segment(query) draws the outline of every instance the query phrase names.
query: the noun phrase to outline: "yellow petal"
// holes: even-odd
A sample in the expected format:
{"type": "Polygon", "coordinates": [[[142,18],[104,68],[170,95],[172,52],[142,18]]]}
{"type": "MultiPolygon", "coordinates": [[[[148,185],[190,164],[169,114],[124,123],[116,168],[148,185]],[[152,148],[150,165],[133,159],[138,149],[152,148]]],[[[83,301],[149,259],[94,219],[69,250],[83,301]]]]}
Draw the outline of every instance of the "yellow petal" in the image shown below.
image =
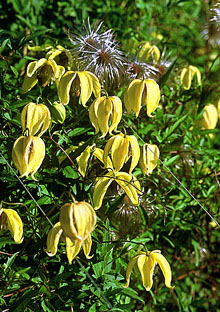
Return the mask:
{"type": "Polygon", "coordinates": [[[112,182],[113,181],[112,177],[113,175],[112,173],[108,173],[108,176],[110,177],[104,177],[99,179],[97,183],[96,183],[94,188],[93,199],[94,207],[95,209],[99,209],[101,207],[104,196],[109,186],[112,182]]]}
{"type": "Polygon", "coordinates": [[[199,123],[200,127],[204,128],[205,129],[214,129],[216,127],[218,120],[218,112],[216,107],[212,104],[209,104],[204,107],[204,112],[201,121],[199,123]]]}
{"type": "Polygon", "coordinates": [[[135,264],[140,256],[141,255],[136,255],[138,256],[133,257],[128,264],[126,271],[126,284],[122,287],[127,288],[129,286],[130,280],[130,276],[133,268],[135,264]]]}
{"type": "Polygon", "coordinates": [[[43,141],[40,137],[36,137],[32,136],[32,140],[25,150],[25,157],[28,164],[28,169],[25,175],[26,175],[26,178],[30,173],[33,180],[34,179],[34,175],[37,171],[41,165],[45,156],[45,145],[43,141]]]}
{"type": "Polygon", "coordinates": [[[130,168],[129,172],[130,174],[137,165],[140,157],[140,148],[137,140],[135,136],[131,135],[129,136],[127,137],[129,137],[130,147],[132,155],[131,165],[130,168]]]}
{"type": "Polygon", "coordinates": [[[90,233],[94,230],[96,223],[96,214],[92,206],[88,203],[84,201],[80,201],[82,202],[75,202],[74,205],[74,219],[77,229],[78,235],[82,237],[84,239],[86,239],[90,233]]]}
{"type": "Polygon", "coordinates": [[[32,137],[20,136],[15,142],[12,149],[12,159],[15,166],[19,171],[21,177],[22,177],[27,174],[26,173],[28,169],[28,163],[25,157],[25,152],[26,146],[30,144],[31,138],[32,137]]]}
{"type": "Polygon", "coordinates": [[[146,85],[147,91],[146,97],[143,100],[147,107],[147,114],[150,118],[152,116],[151,113],[155,111],[159,104],[160,98],[160,91],[159,86],[154,80],[148,79],[144,81],[146,85]]]}
{"type": "MultiPolygon", "coordinates": [[[[100,161],[104,164],[104,152],[103,150],[99,148],[95,148],[93,155],[100,161]]],[[[107,166],[105,167],[113,169],[113,165],[110,159],[110,157],[107,157],[107,166]]]]}
{"type": "Polygon", "coordinates": [[[148,292],[151,288],[153,284],[153,274],[156,263],[155,259],[149,256],[145,255],[140,255],[137,261],[138,267],[140,271],[142,278],[143,285],[148,292]]]}
{"type": "Polygon", "coordinates": [[[33,88],[38,82],[38,78],[36,73],[34,74],[30,77],[26,76],[28,75],[26,73],[24,79],[21,89],[21,93],[23,94],[27,92],[33,88]]]}
{"type": "Polygon", "coordinates": [[[184,68],[181,73],[180,77],[180,81],[184,88],[184,89],[189,90],[191,86],[192,76],[192,71],[187,68],[184,68]]]}
{"type": "Polygon", "coordinates": [[[105,166],[107,169],[108,163],[108,155],[114,141],[116,136],[113,136],[115,137],[110,138],[107,143],[104,149],[103,160],[105,166]]]}
{"type": "Polygon", "coordinates": [[[111,157],[113,164],[113,165],[117,172],[118,171],[122,168],[128,155],[129,149],[129,136],[125,136],[118,134],[120,135],[116,135],[112,145],[111,152],[111,157]]]}
{"type": "Polygon", "coordinates": [[[159,158],[159,148],[156,146],[158,145],[148,144],[144,144],[141,149],[141,155],[139,163],[139,165],[144,175],[152,173],[153,169],[154,170],[157,165],[159,158]]]}
{"type": "Polygon", "coordinates": [[[13,238],[16,243],[22,243],[23,239],[23,225],[22,221],[20,217],[16,211],[12,209],[3,209],[3,214],[4,212],[7,216],[7,227],[9,231],[10,231],[13,238]]]}
{"type": "Polygon", "coordinates": [[[60,214],[60,223],[65,235],[74,241],[75,240],[82,240],[82,238],[78,233],[77,226],[74,217],[74,203],[66,203],[61,207],[60,214]]]}
{"type": "Polygon", "coordinates": [[[107,132],[108,134],[109,126],[109,120],[112,113],[113,107],[113,106],[112,102],[110,98],[107,98],[103,100],[98,107],[97,112],[97,117],[99,125],[100,130],[102,134],[102,137],[106,136],[107,132]]]}
{"type": "Polygon", "coordinates": [[[60,81],[58,87],[58,94],[60,102],[64,105],[68,104],[70,99],[70,92],[71,86],[76,76],[76,73],[72,71],[67,71],[60,79],[60,81]]]}
{"type": "Polygon", "coordinates": [[[88,160],[89,160],[92,147],[93,146],[87,146],[85,150],[81,153],[81,155],[76,158],[78,165],[78,169],[82,175],[84,178],[85,176],[88,164],[88,160]]]}
{"type": "Polygon", "coordinates": [[[50,230],[47,237],[47,249],[46,247],[45,252],[50,256],[54,256],[57,252],[58,245],[60,238],[61,235],[63,231],[61,227],[60,222],[57,222],[50,230]]]}
{"type": "Polygon", "coordinates": [[[171,286],[171,282],[172,276],[171,269],[169,264],[165,257],[160,253],[160,251],[155,250],[150,253],[149,258],[151,258],[155,260],[159,265],[163,273],[165,279],[165,283],[166,287],[171,288],[173,288],[173,286],[171,286]]]}
{"type": "Polygon", "coordinates": [[[77,240],[73,241],[68,237],[66,237],[66,248],[67,256],[69,264],[72,264],[73,259],[77,256],[80,250],[82,245],[82,241],[81,240],[77,240]]]}
{"type": "Polygon", "coordinates": [[[121,119],[122,115],[122,103],[120,99],[121,98],[115,97],[117,96],[113,96],[109,98],[111,99],[113,105],[112,118],[112,123],[110,127],[109,128],[109,134],[112,134],[112,130],[117,131],[117,127],[121,119]]]}
{"type": "Polygon", "coordinates": [[[99,130],[99,125],[97,117],[97,112],[95,110],[96,101],[99,101],[99,99],[97,99],[94,101],[93,102],[89,108],[89,115],[90,121],[92,124],[92,125],[95,129],[95,134],[97,134],[98,133],[100,129],[99,130]]]}
{"type": "Polygon", "coordinates": [[[145,82],[144,81],[139,79],[136,79],[132,81],[128,87],[126,94],[124,98],[124,102],[125,106],[129,113],[132,109],[135,112],[136,116],[136,118],[139,114],[141,107],[142,101],[142,97],[144,90],[145,86],[145,82]]]}
{"type": "Polygon", "coordinates": [[[140,185],[138,181],[132,181],[133,176],[125,172],[118,172],[116,178],[117,178],[116,181],[126,193],[129,198],[134,205],[138,205],[139,201],[138,198],[138,194],[140,191],[140,185]]]}
{"type": "Polygon", "coordinates": [[[93,256],[93,255],[91,256],[89,255],[91,250],[92,242],[91,235],[89,235],[83,242],[82,246],[83,248],[84,253],[87,259],[91,259],[93,256]]]}
{"type": "Polygon", "coordinates": [[[189,70],[191,70],[193,74],[192,76],[192,80],[194,75],[195,74],[196,74],[197,80],[198,85],[201,85],[201,74],[198,68],[194,66],[190,65],[189,68],[189,70]]]}
{"type": "Polygon", "coordinates": [[[28,64],[27,69],[27,76],[29,77],[33,76],[34,72],[35,74],[37,70],[48,62],[47,59],[43,58],[37,61],[34,61],[28,64]]]}
{"type": "Polygon", "coordinates": [[[101,88],[97,77],[93,74],[87,71],[83,71],[81,72],[77,72],[80,82],[81,90],[81,94],[80,96],[82,105],[85,107],[87,102],[91,96],[91,95],[94,90],[95,96],[99,96],[100,94],[101,88]]]}

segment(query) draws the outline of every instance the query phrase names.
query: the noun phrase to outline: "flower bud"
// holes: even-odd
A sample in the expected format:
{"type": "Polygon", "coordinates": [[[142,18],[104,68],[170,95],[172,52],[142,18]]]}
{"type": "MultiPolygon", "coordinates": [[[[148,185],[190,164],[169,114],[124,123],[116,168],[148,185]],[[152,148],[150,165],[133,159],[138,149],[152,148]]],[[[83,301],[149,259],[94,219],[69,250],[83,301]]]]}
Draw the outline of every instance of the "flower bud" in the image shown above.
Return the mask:
{"type": "Polygon", "coordinates": [[[82,241],[86,239],[95,228],[96,220],[96,214],[94,210],[90,204],[82,201],[83,202],[68,203],[64,204],[61,208],[60,215],[60,223],[63,230],[65,236],[69,238],[73,241],[78,240],[82,241]]]}
{"type": "Polygon", "coordinates": [[[27,129],[29,130],[29,134],[31,135],[35,135],[38,131],[40,131],[38,135],[40,137],[48,128],[49,127],[51,118],[49,109],[43,104],[38,104],[30,102],[23,109],[21,113],[21,123],[23,131],[27,129]]]}
{"type": "Polygon", "coordinates": [[[12,153],[12,159],[16,168],[18,169],[21,177],[26,176],[27,178],[30,173],[33,180],[34,178],[33,174],[34,175],[41,165],[42,162],[45,156],[45,145],[43,141],[40,137],[36,137],[29,135],[31,136],[20,136],[15,142],[13,146],[12,153]]]}
{"type": "Polygon", "coordinates": [[[158,47],[154,45],[152,45],[148,42],[146,42],[142,47],[139,53],[139,55],[138,57],[141,62],[146,62],[150,57],[152,58],[154,62],[158,62],[158,61],[160,58],[160,51],[158,47]]]}
{"type": "Polygon", "coordinates": [[[157,146],[157,145],[148,144],[144,144],[141,148],[140,158],[139,162],[139,166],[141,170],[144,175],[149,175],[154,170],[157,165],[159,157],[159,150],[157,146]]]}

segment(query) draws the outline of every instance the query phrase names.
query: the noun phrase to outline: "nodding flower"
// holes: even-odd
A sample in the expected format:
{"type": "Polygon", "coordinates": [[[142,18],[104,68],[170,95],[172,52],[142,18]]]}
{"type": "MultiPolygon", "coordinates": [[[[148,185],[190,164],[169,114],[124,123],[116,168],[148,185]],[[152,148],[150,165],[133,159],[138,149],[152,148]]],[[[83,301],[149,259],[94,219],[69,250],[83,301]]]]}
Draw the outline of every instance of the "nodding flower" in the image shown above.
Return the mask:
{"type": "Polygon", "coordinates": [[[23,225],[22,221],[20,217],[16,211],[12,209],[6,209],[0,208],[0,230],[9,230],[13,238],[16,243],[22,243],[23,239],[23,225]]]}
{"type": "Polygon", "coordinates": [[[85,34],[81,34],[69,35],[69,39],[73,45],[72,53],[74,62],[76,67],[80,68],[80,70],[84,70],[93,72],[98,78],[101,81],[102,87],[106,89],[106,90],[116,84],[119,84],[120,78],[124,73],[124,65],[125,59],[122,51],[120,51],[119,46],[115,38],[112,30],[110,29],[106,31],[101,31],[102,22],[97,22],[92,29],[88,20],[87,25],[84,25],[85,30],[85,34]]]}

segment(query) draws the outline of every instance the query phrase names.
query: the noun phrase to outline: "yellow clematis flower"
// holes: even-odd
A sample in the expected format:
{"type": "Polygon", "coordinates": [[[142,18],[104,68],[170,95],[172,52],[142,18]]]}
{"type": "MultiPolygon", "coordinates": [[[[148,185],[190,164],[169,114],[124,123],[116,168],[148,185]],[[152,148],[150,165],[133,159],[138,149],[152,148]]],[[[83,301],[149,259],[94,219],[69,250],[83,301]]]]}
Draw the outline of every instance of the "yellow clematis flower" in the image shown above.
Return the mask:
{"type": "Polygon", "coordinates": [[[211,104],[209,104],[204,107],[204,112],[202,118],[198,123],[201,128],[204,129],[214,129],[216,127],[218,120],[218,111],[215,105],[211,104]]]}
{"type": "Polygon", "coordinates": [[[94,207],[95,209],[99,209],[102,205],[103,199],[106,193],[108,188],[113,181],[114,181],[123,189],[134,205],[138,205],[139,202],[138,195],[141,191],[141,189],[139,181],[132,175],[125,172],[119,172],[115,173],[111,172],[109,172],[103,177],[97,180],[97,184],[96,182],[94,189],[93,198],[94,207]]]}
{"type": "Polygon", "coordinates": [[[35,180],[34,175],[41,165],[43,160],[45,156],[45,145],[43,141],[40,137],[36,137],[29,135],[31,136],[20,136],[15,142],[13,146],[12,153],[12,159],[16,168],[18,169],[21,177],[24,177],[25,175],[27,178],[30,173],[33,180],[34,178],[35,180]]]}
{"type": "Polygon", "coordinates": [[[140,148],[137,140],[135,136],[131,135],[124,135],[121,133],[117,135],[116,135],[111,138],[110,138],[105,147],[104,152],[103,158],[105,166],[107,167],[107,160],[110,149],[111,151],[111,159],[114,167],[116,171],[119,171],[127,160],[129,159],[130,153],[131,155],[131,163],[129,172],[130,174],[137,165],[140,157],[140,148]]]}
{"type": "Polygon", "coordinates": [[[97,98],[90,107],[89,113],[89,117],[92,124],[95,129],[95,134],[97,134],[100,130],[102,134],[102,137],[106,136],[107,133],[112,134],[113,129],[115,132],[122,116],[122,103],[119,97],[115,96],[112,96],[108,97],[105,96],[97,98]],[[111,124],[110,126],[108,125],[111,124]]]}
{"type": "Polygon", "coordinates": [[[124,94],[124,103],[126,108],[129,114],[133,110],[136,115],[136,117],[138,117],[141,107],[142,104],[145,104],[147,108],[147,115],[152,118],[152,112],[154,112],[158,106],[159,105],[160,97],[160,91],[159,86],[154,80],[150,79],[140,80],[142,79],[134,79],[129,85],[124,94]]]}
{"type": "Polygon", "coordinates": [[[27,68],[27,72],[24,78],[24,80],[22,86],[22,93],[25,93],[32,89],[35,85],[39,82],[40,85],[44,87],[53,82],[60,79],[58,78],[64,73],[65,69],[63,66],[57,65],[55,61],[53,60],[48,60],[45,58],[41,58],[40,60],[29,63],[27,68]]]}
{"type": "Polygon", "coordinates": [[[76,202],[74,203],[68,203],[62,206],[60,214],[60,221],[54,225],[54,227],[49,231],[47,239],[47,247],[45,250],[49,256],[54,256],[57,252],[58,244],[62,234],[65,239],[67,256],[70,265],[73,260],[78,254],[82,246],[84,251],[85,256],[89,259],[91,258],[90,253],[92,243],[91,234],[95,227],[96,223],[96,214],[94,210],[91,205],[85,202],[76,202]]]}
{"type": "Polygon", "coordinates": [[[23,225],[22,221],[20,217],[16,211],[12,209],[5,209],[1,208],[0,211],[0,230],[9,230],[15,242],[19,244],[22,243],[23,239],[23,225]]]}
{"type": "Polygon", "coordinates": [[[129,286],[131,273],[134,266],[137,263],[140,273],[141,273],[143,285],[148,292],[152,287],[153,283],[153,276],[155,267],[158,263],[163,273],[165,279],[165,283],[166,287],[170,288],[174,288],[171,285],[171,281],[172,277],[170,265],[163,255],[162,255],[160,250],[155,250],[153,251],[148,253],[140,252],[140,254],[131,259],[131,260],[128,265],[126,271],[126,283],[124,286],[125,288],[129,286]]]}
{"type": "Polygon", "coordinates": [[[150,144],[144,144],[141,148],[140,158],[139,162],[139,166],[141,170],[144,175],[148,175],[152,173],[152,172],[156,167],[158,162],[159,156],[159,148],[156,146],[158,145],[150,144]]]}
{"type": "Polygon", "coordinates": [[[51,49],[47,52],[46,57],[50,60],[55,60],[56,63],[65,67],[70,68],[72,64],[72,56],[70,51],[66,49],[62,46],[60,45],[55,46],[57,47],[51,47],[51,49]]]}
{"type": "Polygon", "coordinates": [[[97,77],[92,73],[88,71],[67,71],[61,78],[59,83],[58,90],[58,95],[61,103],[65,105],[69,103],[70,97],[71,92],[75,92],[77,96],[80,95],[80,99],[83,106],[86,107],[86,104],[93,92],[96,98],[100,96],[101,88],[101,86],[97,77]]]}
{"type": "Polygon", "coordinates": [[[183,86],[183,87],[185,90],[189,90],[191,87],[192,81],[194,77],[195,76],[196,76],[198,85],[200,86],[201,84],[201,74],[198,68],[194,66],[190,65],[184,68],[183,69],[180,76],[180,81],[183,86]]]}
{"type": "Polygon", "coordinates": [[[27,128],[28,130],[30,135],[34,135],[40,130],[39,135],[38,133],[39,138],[48,128],[50,124],[51,119],[50,112],[46,105],[42,104],[38,104],[30,102],[23,109],[21,113],[21,125],[24,132],[27,128]]]}
{"type": "Polygon", "coordinates": [[[159,48],[155,45],[151,45],[150,42],[146,42],[142,47],[140,50],[138,57],[141,62],[145,62],[150,59],[151,57],[156,64],[160,58],[160,52],[159,48]]]}

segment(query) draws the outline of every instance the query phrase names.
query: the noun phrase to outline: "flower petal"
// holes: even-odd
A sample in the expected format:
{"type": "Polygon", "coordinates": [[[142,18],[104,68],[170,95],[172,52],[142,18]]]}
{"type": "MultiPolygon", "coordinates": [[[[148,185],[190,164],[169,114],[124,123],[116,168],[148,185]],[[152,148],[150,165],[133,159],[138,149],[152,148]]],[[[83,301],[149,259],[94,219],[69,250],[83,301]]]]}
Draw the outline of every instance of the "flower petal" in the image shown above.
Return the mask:
{"type": "Polygon", "coordinates": [[[23,83],[21,89],[21,93],[23,94],[27,92],[33,88],[38,82],[38,78],[36,73],[34,74],[30,77],[27,76],[27,74],[25,74],[23,83]]]}
{"type": "Polygon", "coordinates": [[[28,64],[27,69],[27,75],[28,77],[32,77],[33,75],[37,70],[48,62],[46,58],[41,58],[40,60],[36,61],[34,61],[28,64]]]}
{"type": "Polygon", "coordinates": [[[156,262],[153,257],[152,257],[145,255],[140,255],[137,262],[140,272],[142,277],[143,285],[148,292],[151,288],[153,284],[153,274],[156,263],[156,262]]]}
{"type": "Polygon", "coordinates": [[[62,230],[60,222],[57,222],[50,230],[47,237],[47,249],[46,247],[45,251],[49,256],[53,256],[57,253],[57,249],[61,234],[62,234],[63,230],[62,230]]]}
{"type": "Polygon", "coordinates": [[[139,79],[136,79],[132,81],[128,87],[126,94],[124,98],[124,102],[125,106],[129,113],[132,109],[135,112],[136,116],[136,118],[139,114],[141,107],[142,101],[142,97],[145,85],[145,82],[139,79]]]}
{"type": "Polygon", "coordinates": [[[82,246],[83,248],[84,253],[87,259],[91,259],[93,256],[94,255],[90,256],[89,255],[89,254],[91,250],[92,242],[91,235],[89,235],[83,242],[82,246]]]}
{"type": "Polygon", "coordinates": [[[130,147],[132,155],[131,165],[130,168],[129,172],[130,174],[137,165],[140,157],[140,148],[137,140],[135,136],[131,135],[130,134],[129,139],[130,147]]]}
{"type": "Polygon", "coordinates": [[[72,71],[67,71],[60,79],[60,81],[58,87],[58,94],[60,102],[64,105],[68,104],[70,99],[70,92],[71,86],[76,76],[76,73],[72,71]]]}
{"type": "Polygon", "coordinates": [[[113,110],[113,106],[112,102],[110,98],[107,98],[103,100],[98,107],[97,112],[97,117],[99,125],[100,130],[102,134],[102,137],[106,136],[107,132],[108,134],[109,126],[109,120],[113,110]]]}
{"type": "Polygon", "coordinates": [[[144,81],[146,85],[147,91],[146,98],[144,99],[143,100],[147,107],[147,115],[150,117],[152,117],[151,113],[155,111],[159,104],[160,98],[160,91],[159,86],[155,81],[151,79],[148,79],[144,81]]]}
{"type": "Polygon", "coordinates": [[[159,265],[163,273],[165,279],[165,283],[166,287],[171,288],[173,288],[173,286],[171,286],[171,281],[172,277],[171,268],[167,260],[166,259],[159,251],[155,250],[150,253],[149,258],[154,258],[155,260],[159,265]]]}
{"type": "Polygon", "coordinates": [[[122,115],[122,103],[120,98],[116,96],[112,96],[111,99],[112,103],[113,103],[112,120],[111,126],[109,128],[109,134],[112,134],[112,130],[117,131],[117,127],[121,119],[122,115]]]}
{"type": "Polygon", "coordinates": [[[113,180],[112,176],[114,175],[112,173],[108,173],[108,176],[110,177],[104,177],[100,179],[99,179],[94,188],[93,199],[94,207],[95,209],[99,209],[101,207],[104,196],[110,184],[111,184],[113,180]]]}
{"type": "Polygon", "coordinates": [[[3,209],[3,214],[4,212],[7,216],[7,227],[11,233],[11,234],[13,238],[16,243],[22,243],[23,239],[23,225],[22,221],[20,217],[16,211],[12,209],[3,209]]]}
{"type": "Polygon", "coordinates": [[[133,257],[128,264],[126,271],[126,284],[122,287],[127,288],[129,286],[130,280],[130,276],[133,268],[135,264],[140,256],[141,255],[136,255],[138,256],[133,257]]]}
{"type": "Polygon", "coordinates": [[[72,240],[68,237],[66,237],[66,247],[67,257],[70,265],[71,264],[72,264],[73,259],[77,256],[80,250],[82,245],[82,241],[80,240],[76,240],[74,241],[72,240]]]}

